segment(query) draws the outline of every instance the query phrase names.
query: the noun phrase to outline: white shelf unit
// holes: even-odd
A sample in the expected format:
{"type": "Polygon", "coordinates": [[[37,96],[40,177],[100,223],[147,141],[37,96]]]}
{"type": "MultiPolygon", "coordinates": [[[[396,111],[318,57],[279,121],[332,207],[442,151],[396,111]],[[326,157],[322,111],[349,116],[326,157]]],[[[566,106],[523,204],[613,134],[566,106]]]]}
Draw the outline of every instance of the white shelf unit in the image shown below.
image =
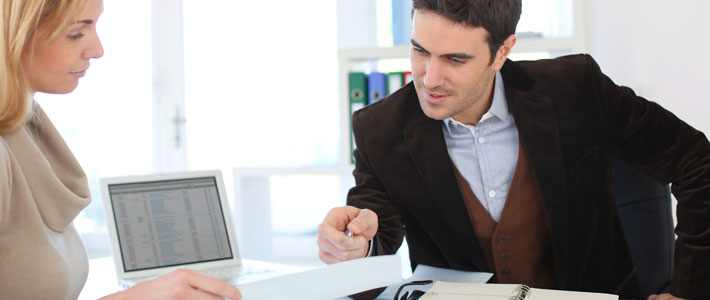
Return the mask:
{"type": "Polygon", "coordinates": [[[350,146],[351,136],[351,121],[349,97],[348,73],[353,70],[353,66],[369,62],[373,63],[381,59],[388,59],[405,58],[409,57],[409,46],[395,46],[393,47],[348,48],[339,50],[338,54],[339,62],[339,99],[340,121],[340,143],[339,147],[340,151],[339,160],[341,164],[345,166],[349,165],[352,166],[351,159],[351,150],[350,146]]]}

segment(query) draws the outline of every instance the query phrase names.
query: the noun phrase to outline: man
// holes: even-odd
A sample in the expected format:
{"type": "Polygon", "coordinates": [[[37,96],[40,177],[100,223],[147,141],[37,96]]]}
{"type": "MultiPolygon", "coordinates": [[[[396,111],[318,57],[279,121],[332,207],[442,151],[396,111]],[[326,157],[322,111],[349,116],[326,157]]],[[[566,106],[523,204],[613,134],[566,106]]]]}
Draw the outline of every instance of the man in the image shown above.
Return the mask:
{"type": "Polygon", "coordinates": [[[536,287],[614,293],[628,299],[641,297],[635,271],[617,212],[611,184],[610,158],[616,158],[627,166],[662,183],[673,182],[673,191],[679,203],[674,279],[670,294],[652,295],[648,299],[704,299],[710,291],[710,145],[705,136],[653,102],[637,97],[630,89],[613,84],[589,56],[579,55],[534,62],[513,62],[506,59],[516,41],[514,33],[520,14],[521,0],[490,0],[454,1],[414,0],[411,60],[414,81],[388,98],[353,114],[353,127],[357,148],[354,152],[356,186],[351,189],[346,206],[331,210],[319,228],[319,257],[327,263],[396,252],[406,233],[412,265],[424,264],[457,269],[494,272],[497,282],[525,283],[536,287]],[[355,235],[348,238],[346,229],[355,235]]]}

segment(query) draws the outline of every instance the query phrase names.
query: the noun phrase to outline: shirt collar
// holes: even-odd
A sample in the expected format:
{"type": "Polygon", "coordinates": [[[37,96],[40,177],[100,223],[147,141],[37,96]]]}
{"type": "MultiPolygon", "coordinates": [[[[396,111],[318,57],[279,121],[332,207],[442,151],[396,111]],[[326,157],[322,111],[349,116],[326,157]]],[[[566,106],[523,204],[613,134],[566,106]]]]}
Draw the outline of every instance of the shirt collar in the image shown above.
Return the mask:
{"type": "MultiPolygon", "coordinates": [[[[491,106],[487,112],[480,118],[479,124],[484,121],[492,117],[497,117],[504,122],[507,122],[509,117],[509,111],[507,103],[507,99],[505,93],[505,89],[501,73],[499,70],[496,74],[494,86],[493,97],[491,106]]],[[[451,133],[450,124],[456,124],[462,126],[468,126],[449,117],[443,120],[443,122],[447,130],[451,133]]]]}

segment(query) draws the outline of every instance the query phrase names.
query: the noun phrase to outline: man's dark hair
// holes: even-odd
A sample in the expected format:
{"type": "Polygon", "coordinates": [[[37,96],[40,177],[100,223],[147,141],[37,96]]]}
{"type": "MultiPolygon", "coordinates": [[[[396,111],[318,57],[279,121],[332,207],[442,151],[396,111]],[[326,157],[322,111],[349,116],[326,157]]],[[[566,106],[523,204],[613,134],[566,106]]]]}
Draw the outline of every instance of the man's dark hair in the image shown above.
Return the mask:
{"type": "Polygon", "coordinates": [[[488,33],[488,42],[491,54],[491,63],[494,61],[497,50],[510,35],[514,34],[521,14],[521,0],[413,0],[413,14],[415,10],[420,10],[432,12],[442,16],[456,23],[462,23],[474,27],[483,27],[488,33]]]}

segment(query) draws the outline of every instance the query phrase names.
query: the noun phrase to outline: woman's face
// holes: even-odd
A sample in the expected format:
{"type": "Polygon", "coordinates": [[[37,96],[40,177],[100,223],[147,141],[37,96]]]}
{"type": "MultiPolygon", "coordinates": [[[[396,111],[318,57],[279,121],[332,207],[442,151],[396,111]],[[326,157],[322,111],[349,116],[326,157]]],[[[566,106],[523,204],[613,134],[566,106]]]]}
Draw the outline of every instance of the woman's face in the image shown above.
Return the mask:
{"type": "Polygon", "coordinates": [[[35,40],[26,48],[22,58],[22,63],[28,75],[31,88],[35,91],[47,93],[62,94],[71,92],[77,87],[79,79],[84,76],[89,66],[89,60],[103,56],[103,49],[96,31],[96,23],[103,10],[103,0],[89,0],[87,5],[74,21],[70,24],[66,30],[47,44],[48,32],[47,28],[41,28],[37,31],[35,40]]]}

